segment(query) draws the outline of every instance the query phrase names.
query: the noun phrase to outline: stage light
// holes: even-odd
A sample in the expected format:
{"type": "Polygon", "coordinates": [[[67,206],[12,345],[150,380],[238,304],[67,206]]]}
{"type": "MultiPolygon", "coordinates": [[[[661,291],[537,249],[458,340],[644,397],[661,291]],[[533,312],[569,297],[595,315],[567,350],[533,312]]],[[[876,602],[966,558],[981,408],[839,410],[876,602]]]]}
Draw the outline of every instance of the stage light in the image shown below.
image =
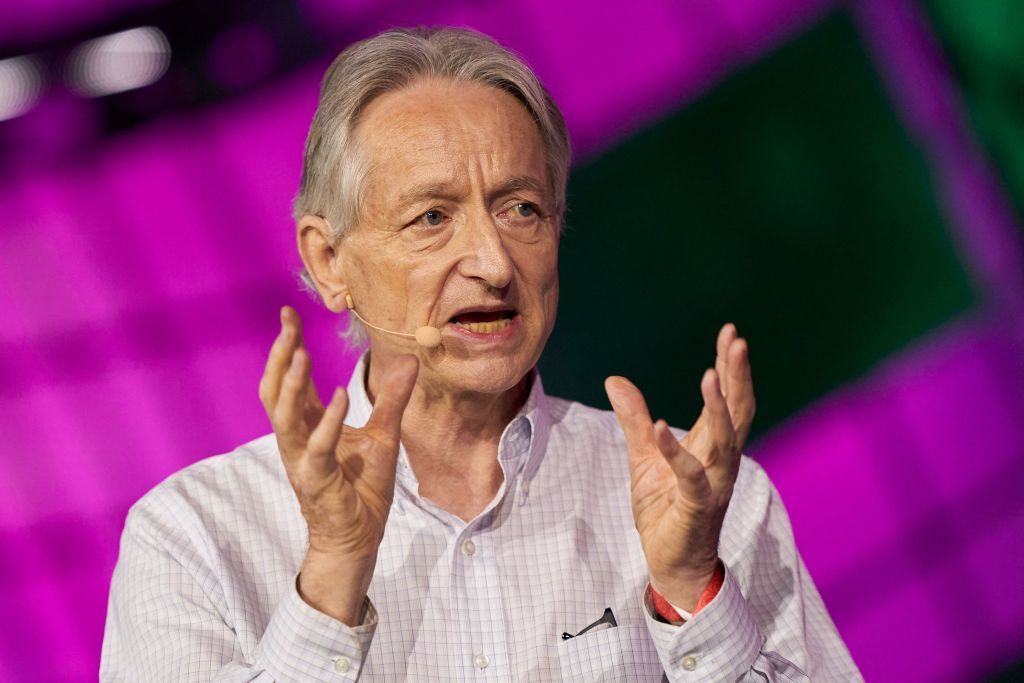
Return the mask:
{"type": "Polygon", "coordinates": [[[155,27],[139,27],[91,40],[78,46],[71,54],[68,61],[67,80],[70,87],[84,95],[97,97],[143,87],[156,81],[167,71],[170,61],[170,44],[164,33],[155,27]]]}
{"type": "Polygon", "coordinates": [[[43,70],[39,62],[35,58],[27,56],[21,56],[0,61],[0,121],[14,118],[28,111],[35,103],[42,89],[44,78],[43,70]]]}

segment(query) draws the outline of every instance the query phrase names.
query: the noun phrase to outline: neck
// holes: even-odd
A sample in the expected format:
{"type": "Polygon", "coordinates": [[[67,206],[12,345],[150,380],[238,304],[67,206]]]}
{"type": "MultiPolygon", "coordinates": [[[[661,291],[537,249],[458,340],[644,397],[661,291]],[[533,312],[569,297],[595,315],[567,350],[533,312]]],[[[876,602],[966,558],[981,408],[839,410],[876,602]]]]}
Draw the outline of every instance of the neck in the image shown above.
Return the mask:
{"type": "MultiPolygon", "coordinates": [[[[423,370],[415,387],[403,417],[401,438],[411,465],[419,483],[419,494],[467,522],[479,515],[495,497],[503,481],[504,475],[497,458],[500,438],[505,428],[525,402],[529,392],[530,376],[523,377],[514,387],[497,394],[469,392],[455,392],[435,387],[425,377],[423,370]]],[[[383,369],[370,364],[366,383],[369,396],[373,402],[378,377],[383,369]]]]}

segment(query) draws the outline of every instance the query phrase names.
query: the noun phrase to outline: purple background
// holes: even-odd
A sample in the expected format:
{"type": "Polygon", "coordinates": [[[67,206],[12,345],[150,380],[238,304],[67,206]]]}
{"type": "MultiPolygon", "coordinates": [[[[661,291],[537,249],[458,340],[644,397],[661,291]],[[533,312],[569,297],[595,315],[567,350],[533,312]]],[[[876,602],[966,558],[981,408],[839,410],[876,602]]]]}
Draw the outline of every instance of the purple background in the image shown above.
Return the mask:
{"type": "MultiPolygon", "coordinates": [[[[318,62],[224,101],[99,140],[93,104],[52,88],[26,116],[2,124],[0,141],[11,145],[0,188],[0,520],[0,634],[0,680],[88,680],[96,677],[109,579],[127,506],[169,473],[269,431],[255,389],[282,303],[294,304],[303,316],[320,386],[344,382],[355,357],[339,349],[333,319],[300,291],[289,206],[298,182],[302,147],[325,63],[318,62]]],[[[996,179],[973,145],[941,57],[913,2],[866,0],[855,5],[858,25],[913,139],[925,149],[959,247],[985,303],[979,310],[892,356],[859,381],[839,389],[748,447],[768,468],[789,507],[799,545],[843,636],[868,680],[978,680],[1024,653],[1024,418],[1024,287],[1019,233],[996,179]]],[[[563,106],[579,156],[593,155],[680,105],[816,20],[833,3],[804,0],[635,0],[629,3],[471,2],[434,3],[312,0],[299,5],[325,31],[349,40],[394,24],[443,23],[474,26],[524,54],[563,106]]],[[[36,40],[141,5],[120,0],[48,0],[0,9],[0,42],[36,40]]],[[[270,59],[257,32],[235,34],[251,60],[270,59]]],[[[229,57],[213,53],[210,67],[228,84],[240,73],[229,57]]]]}

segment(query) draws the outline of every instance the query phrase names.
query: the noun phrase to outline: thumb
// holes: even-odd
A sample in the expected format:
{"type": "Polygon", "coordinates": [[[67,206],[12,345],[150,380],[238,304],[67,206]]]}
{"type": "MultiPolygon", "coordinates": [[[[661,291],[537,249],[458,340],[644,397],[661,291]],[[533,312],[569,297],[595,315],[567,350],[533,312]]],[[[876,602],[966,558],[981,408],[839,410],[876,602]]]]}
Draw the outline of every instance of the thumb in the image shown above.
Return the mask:
{"type": "Polygon", "coordinates": [[[625,436],[631,464],[647,453],[657,452],[657,443],[655,438],[653,425],[646,402],[640,390],[626,378],[614,376],[606,379],[605,384],[606,392],[625,436]]]}
{"type": "Polygon", "coordinates": [[[386,370],[381,381],[381,386],[366,428],[384,434],[392,443],[397,444],[400,438],[402,418],[417,378],[419,367],[418,357],[411,355],[403,355],[395,359],[391,367],[386,370]]]}

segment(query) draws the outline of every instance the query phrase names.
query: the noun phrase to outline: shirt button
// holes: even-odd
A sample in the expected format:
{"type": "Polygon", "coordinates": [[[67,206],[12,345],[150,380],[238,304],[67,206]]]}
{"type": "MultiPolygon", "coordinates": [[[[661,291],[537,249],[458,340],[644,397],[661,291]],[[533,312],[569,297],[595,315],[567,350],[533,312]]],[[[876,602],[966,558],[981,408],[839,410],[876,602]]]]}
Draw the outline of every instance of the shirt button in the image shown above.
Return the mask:
{"type": "Polygon", "coordinates": [[[691,655],[689,655],[684,657],[681,661],[681,665],[684,670],[689,671],[694,671],[697,666],[697,658],[691,655]]]}
{"type": "Polygon", "coordinates": [[[475,543],[471,540],[466,540],[462,545],[462,549],[463,553],[467,556],[471,556],[475,554],[476,548],[475,543]]]}
{"type": "Polygon", "coordinates": [[[474,664],[477,668],[481,670],[486,669],[489,665],[489,659],[487,655],[483,654],[477,654],[474,659],[474,664]]]}
{"type": "Polygon", "coordinates": [[[351,661],[348,657],[340,656],[334,659],[334,670],[340,673],[344,673],[348,672],[351,666],[351,661]]]}

